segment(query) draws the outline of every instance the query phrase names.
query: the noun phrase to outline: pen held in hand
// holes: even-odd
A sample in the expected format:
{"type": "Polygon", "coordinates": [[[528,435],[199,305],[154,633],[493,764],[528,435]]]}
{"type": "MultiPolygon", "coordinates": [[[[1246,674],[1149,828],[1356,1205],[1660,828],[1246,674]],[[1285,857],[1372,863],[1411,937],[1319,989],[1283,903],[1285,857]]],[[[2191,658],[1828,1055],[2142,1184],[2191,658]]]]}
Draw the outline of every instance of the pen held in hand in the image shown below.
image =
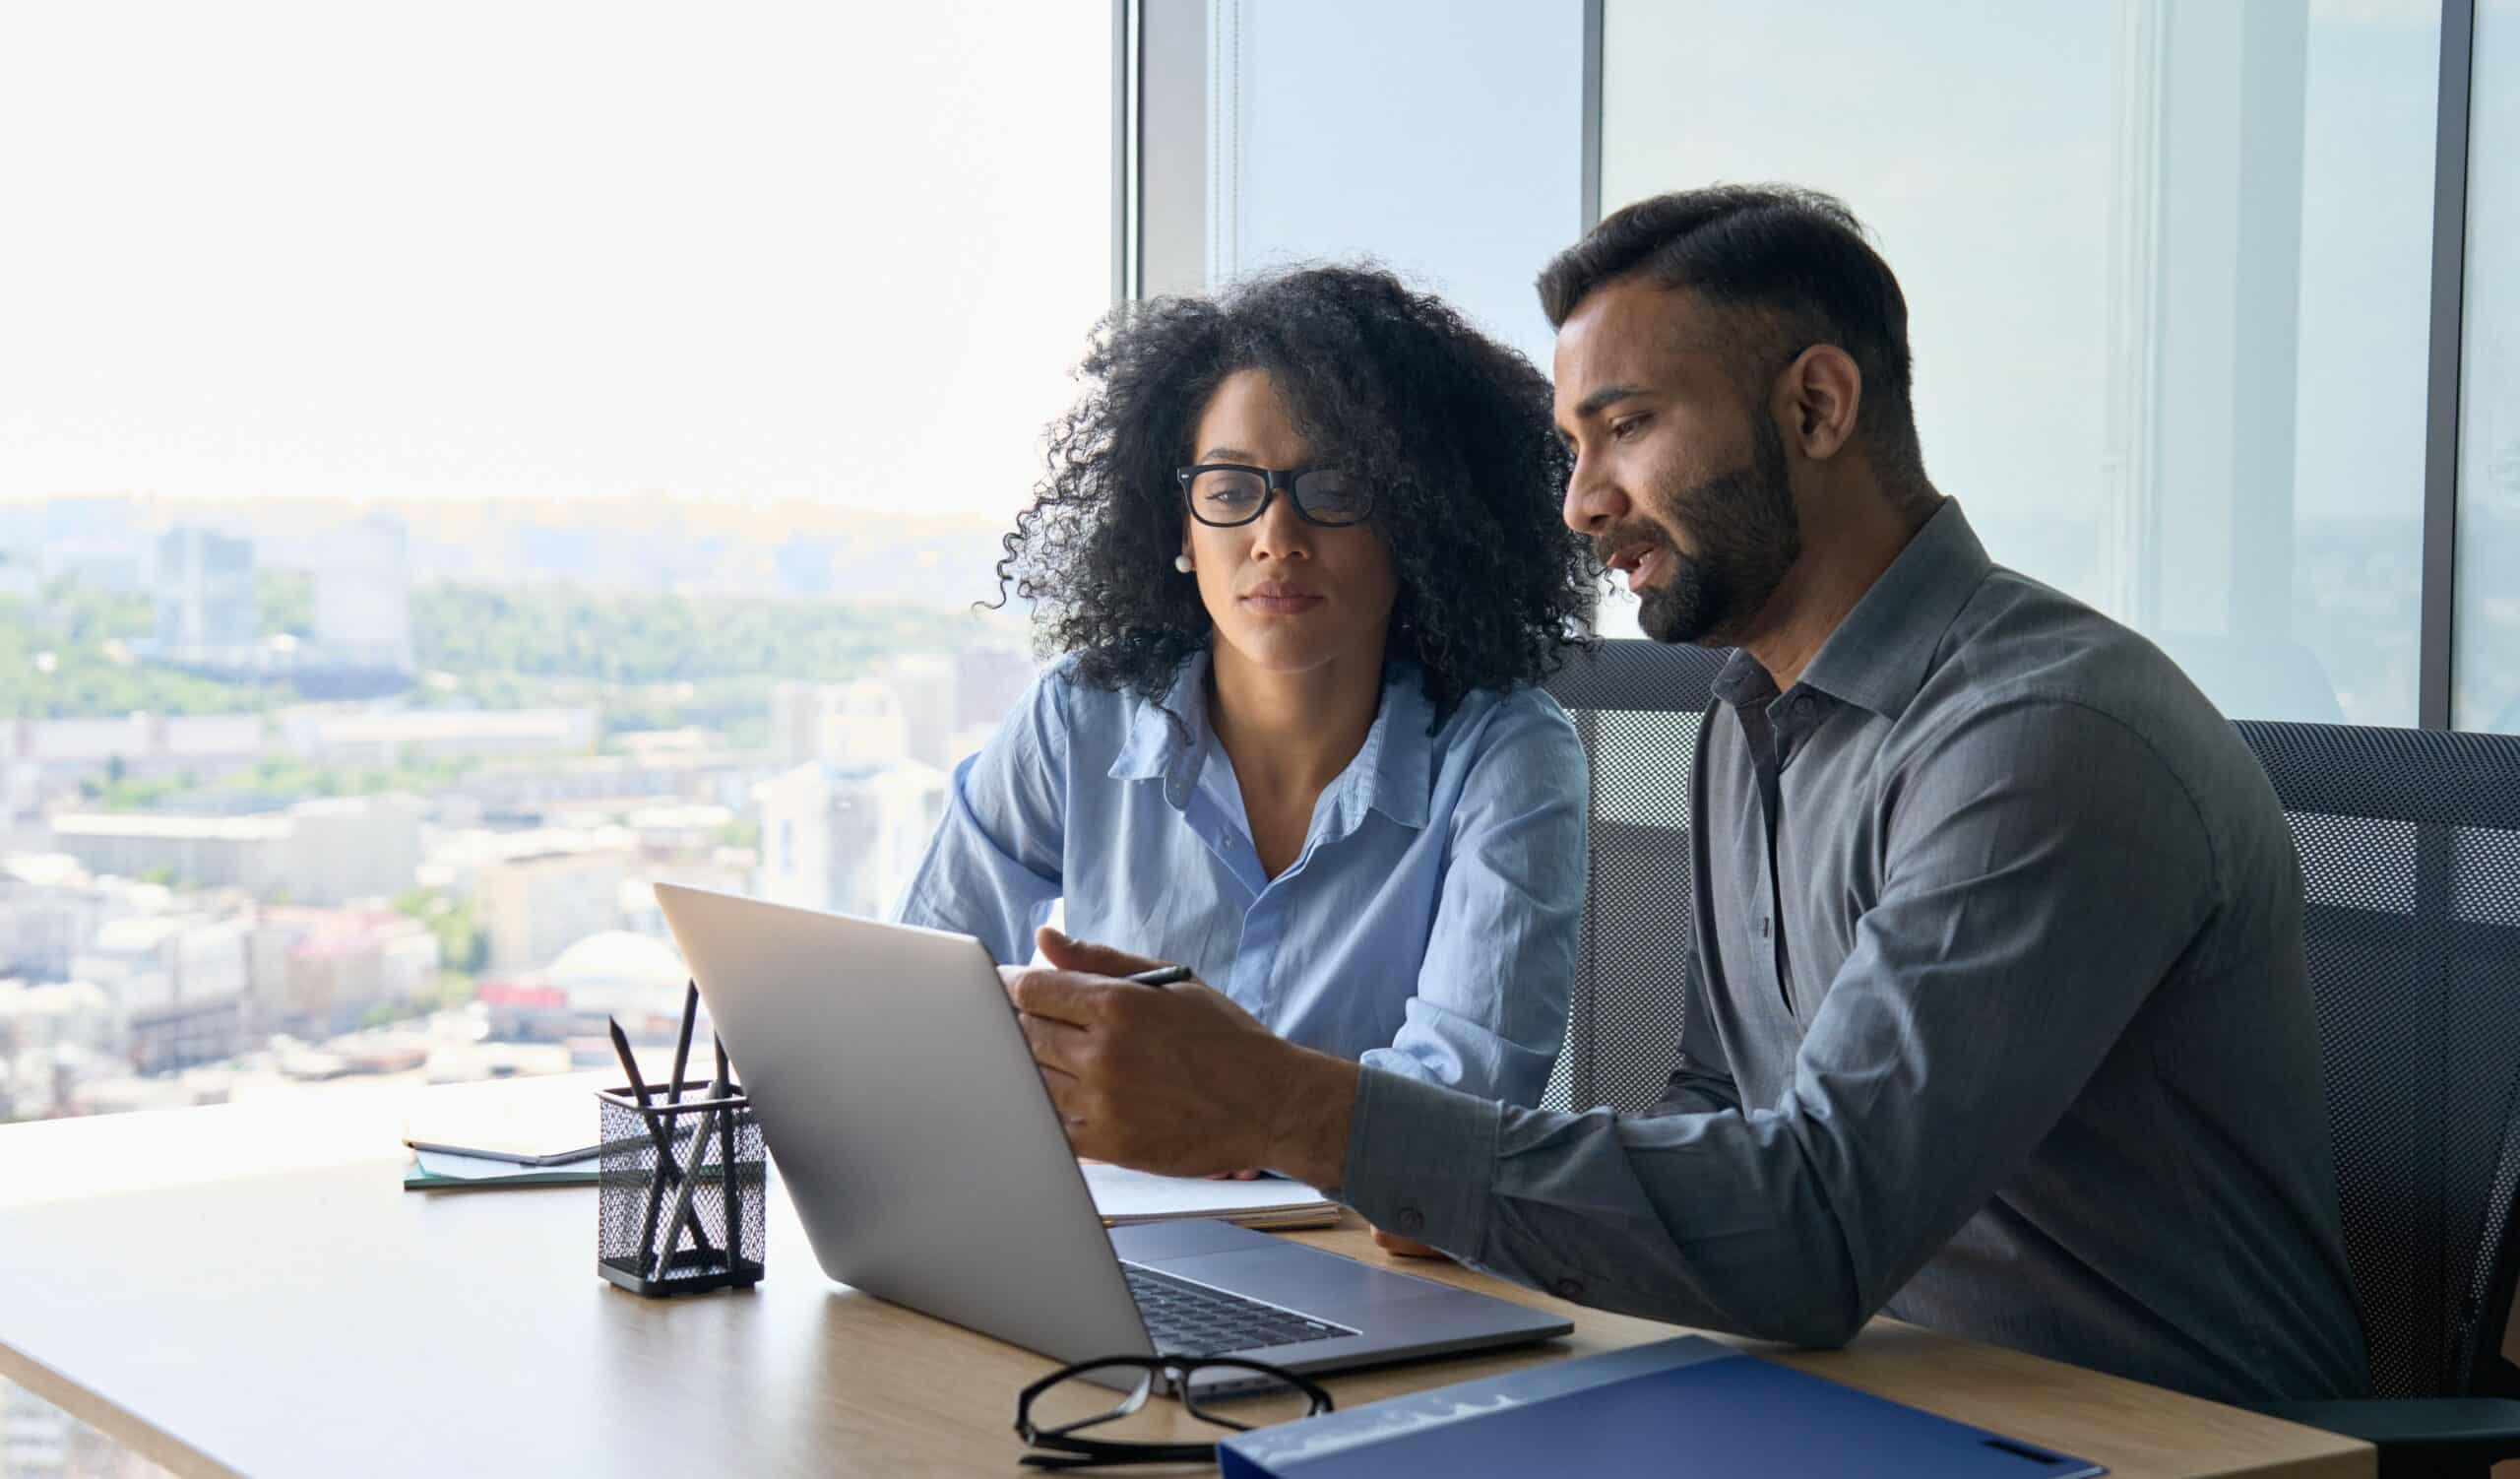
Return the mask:
{"type": "Polygon", "coordinates": [[[1133,974],[1123,979],[1140,985],[1162,988],[1194,979],[1195,973],[1189,966],[1175,964],[1164,966],[1133,974]]]}

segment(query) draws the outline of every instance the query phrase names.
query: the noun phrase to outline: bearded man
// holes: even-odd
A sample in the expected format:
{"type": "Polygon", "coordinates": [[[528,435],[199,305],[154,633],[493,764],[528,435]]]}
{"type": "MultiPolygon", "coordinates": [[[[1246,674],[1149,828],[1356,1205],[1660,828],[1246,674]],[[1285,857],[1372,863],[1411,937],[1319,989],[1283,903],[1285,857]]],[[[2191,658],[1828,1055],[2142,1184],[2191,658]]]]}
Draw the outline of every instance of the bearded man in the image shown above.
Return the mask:
{"type": "Polygon", "coordinates": [[[1694,962],[1669,1093],[1651,1115],[1550,1113],[1507,1106],[1293,1047],[1195,983],[1159,992],[1112,979],[1154,962],[1045,932],[1047,968],[1007,973],[1036,1059],[1080,1153],[1178,1175],[1266,1166],[1327,1189],[1380,1227],[1573,1300],[1686,1324],[1821,1346],[1846,1341],[1875,1313],[2228,1401],[2351,1397],[2367,1388],[2366,1359],[2344,1250],[2303,953],[2300,871],[2276,796],[2236,733],[2157,648],[2100,613],[1991,561],[1958,507],[1926,479],[1912,408],[1906,303],[1893,275],[1838,201],[1798,189],[1729,187],[1667,195],[1623,209],[1546,266],[1538,288],[1556,334],[1556,419],[1576,459],[1563,513],[1636,592],[1652,638],[1733,648],[1702,732],[1692,805],[1694,962]]]}

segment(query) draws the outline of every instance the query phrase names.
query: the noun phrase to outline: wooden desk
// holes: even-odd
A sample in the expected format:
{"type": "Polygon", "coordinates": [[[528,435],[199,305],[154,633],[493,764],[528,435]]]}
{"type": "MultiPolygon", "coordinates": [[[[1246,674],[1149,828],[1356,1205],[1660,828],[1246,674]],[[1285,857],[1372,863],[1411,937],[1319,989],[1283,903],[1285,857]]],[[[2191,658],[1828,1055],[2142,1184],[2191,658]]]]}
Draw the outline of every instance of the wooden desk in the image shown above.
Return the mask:
{"type": "MultiPolygon", "coordinates": [[[[344,1110],[320,1136],[286,1138],[303,1115],[284,1107],[147,1114],[0,1130],[0,1372],[178,1475],[564,1475],[640,1472],[881,1475],[1020,1473],[1011,1423],[1014,1391],[1052,1363],[829,1283],[815,1265],[784,1194],[773,1191],[768,1280],[753,1293],[648,1302],[612,1289],[593,1273],[594,1191],[579,1188],[424,1195],[399,1190],[399,1153],[341,1125],[390,1112],[384,1100],[344,1110]],[[219,1178],[129,1191],[177,1145],[227,1146],[219,1178]],[[304,1166],[308,1143],[354,1149],[351,1161],[304,1166]],[[75,1162],[76,1191],[56,1194],[75,1162]]],[[[2101,1461],[2122,1476],[2371,1475],[2366,1446],[2115,1379],[1881,1319],[1846,1351],[1761,1353],[1845,1383],[2101,1461]]],[[[1574,1337],[1522,1353],[1438,1361],[1330,1380],[1341,1405],[1677,1333],[1672,1326],[1574,1308],[1445,1264],[1407,1268],[1570,1314],[1574,1337]]],[[[1296,1237],[1368,1260],[1383,1257],[1354,1226],[1296,1237]]],[[[1133,1436],[1189,1429],[1175,1406],[1157,1402],[1133,1436]]]]}

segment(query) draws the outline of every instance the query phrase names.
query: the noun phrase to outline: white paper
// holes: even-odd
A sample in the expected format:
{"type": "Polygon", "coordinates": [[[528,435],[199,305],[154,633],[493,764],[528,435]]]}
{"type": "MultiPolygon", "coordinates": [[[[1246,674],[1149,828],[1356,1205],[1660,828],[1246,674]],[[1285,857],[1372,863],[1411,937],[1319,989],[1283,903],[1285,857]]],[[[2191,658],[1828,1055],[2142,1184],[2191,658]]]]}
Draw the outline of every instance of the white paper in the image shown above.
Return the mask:
{"type": "Polygon", "coordinates": [[[1233,1217],[1329,1208],[1333,1205],[1317,1190],[1299,1183],[1274,1178],[1240,1181],[1166,1177],[1100,1163],[1080,1165],[1102,1215],[1108,1221],[1128,1222],[1200,1217],[1233,1217]]]}

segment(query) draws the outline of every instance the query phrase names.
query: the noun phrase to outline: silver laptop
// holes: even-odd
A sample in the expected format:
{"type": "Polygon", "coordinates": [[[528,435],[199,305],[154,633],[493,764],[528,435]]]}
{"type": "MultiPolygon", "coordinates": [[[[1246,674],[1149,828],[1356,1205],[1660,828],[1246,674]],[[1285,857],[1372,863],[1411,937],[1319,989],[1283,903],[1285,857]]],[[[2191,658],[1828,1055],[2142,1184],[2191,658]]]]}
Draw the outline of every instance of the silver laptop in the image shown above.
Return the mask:
{"type": "Polygon", "coordinates": [[[1211,1219],[1104,1229],[992,963],[976,939],[660,883],[655,892],[762,1125],[768,1149],[826,1274],[852,1287],[1066,1362],[1118,1354],[1232,1354],[1311,1372],[1539,1340],[1572,1331],[1567,1319],[1211,1219]]]}

